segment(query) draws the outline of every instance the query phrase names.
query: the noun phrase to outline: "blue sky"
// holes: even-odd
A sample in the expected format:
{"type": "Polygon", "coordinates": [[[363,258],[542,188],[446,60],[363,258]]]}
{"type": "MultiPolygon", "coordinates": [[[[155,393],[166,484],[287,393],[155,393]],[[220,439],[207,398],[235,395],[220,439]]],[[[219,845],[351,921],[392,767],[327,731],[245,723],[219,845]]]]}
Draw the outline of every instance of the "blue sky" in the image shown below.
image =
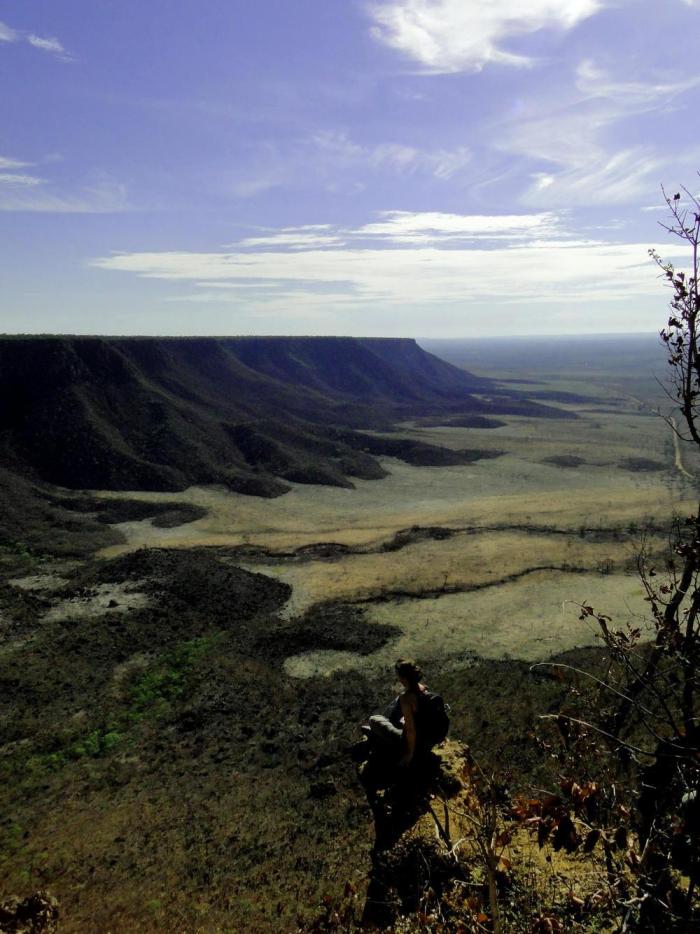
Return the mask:
{"type": "Polygon", "coordinates": [[[0,331],[133,334],[344,334],[430,337],[652,331],[664,324],[666,295],[646,252],[652,245],[671,257],[678,249],[660,227],[661,186],[699,188],[700,0],[249,0],[99,0],[7,0],[0,5],[0,224],[2,228],[0,331]]]}

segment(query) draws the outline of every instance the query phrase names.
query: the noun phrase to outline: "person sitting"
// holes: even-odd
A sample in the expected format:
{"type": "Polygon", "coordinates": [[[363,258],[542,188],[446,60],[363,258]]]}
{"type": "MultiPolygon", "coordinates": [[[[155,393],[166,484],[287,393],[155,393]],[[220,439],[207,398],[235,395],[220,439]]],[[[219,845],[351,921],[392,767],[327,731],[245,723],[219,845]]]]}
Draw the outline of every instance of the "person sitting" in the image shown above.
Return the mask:
{"type": "Polygon", "coordinates": [[[431,752],[432,747],[446,738],[449,722],[447,709],[440,695],[430,692],[422,680],[422,672],[414,661],[400,658],[394,668],[403,690],[382,714],[375,714],[361,727],[366,738],[349,749],[352,757],[360,765],[358,776],[373,814],[375,829],[375,853],[384,852],[413,824],[429,805],[431,791],[439,766],[439,759],[431,752]]]}
{"type": "Polygon", "coordinates": [[[384,713],[371,716],[369,722],[371,740],[387,758],[394,759],[399,766],[406,767],[410,765],[416,754],[416,750],[425,746],[422,734],[419,741],[419,734],[425,718],[421,717],[423,702],[428,687],[422,683],[422,672],[413,660],[399,659],[395,666],[395,672],[404,689],[384,713]]]}
{"type": "Polygon", "coordinates": [[[446,709],[441,697],[429,691],[427,685],[422,682],[423,673],[415,661],[401,658],[395,664],[395,672],[404,689],[387,708],[384,713],[371,716],[367,724],[361,727],[368,740],[353,747],[353,758],[360,763],[371,756],[381,759],[385,764],[408,768],[419,757],[445,738],[449,723],[446,709]]]}

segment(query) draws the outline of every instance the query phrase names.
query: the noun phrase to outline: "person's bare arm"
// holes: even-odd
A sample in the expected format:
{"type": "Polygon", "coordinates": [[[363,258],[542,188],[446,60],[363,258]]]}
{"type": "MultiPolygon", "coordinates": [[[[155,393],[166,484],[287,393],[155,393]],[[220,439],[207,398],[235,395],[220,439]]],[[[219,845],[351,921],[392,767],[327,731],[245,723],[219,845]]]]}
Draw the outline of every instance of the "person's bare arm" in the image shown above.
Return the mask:
{"type": "Polygon", "coordinates": [[[404,720],[404,724],[403,729],[405,745],[405,751],[400,763],[402,765],[408,765],[412,760],[415,751],[416,739],[416,731],[413,706],[409,697],[405,694],[401,696],[401,708],[404,720]]]}

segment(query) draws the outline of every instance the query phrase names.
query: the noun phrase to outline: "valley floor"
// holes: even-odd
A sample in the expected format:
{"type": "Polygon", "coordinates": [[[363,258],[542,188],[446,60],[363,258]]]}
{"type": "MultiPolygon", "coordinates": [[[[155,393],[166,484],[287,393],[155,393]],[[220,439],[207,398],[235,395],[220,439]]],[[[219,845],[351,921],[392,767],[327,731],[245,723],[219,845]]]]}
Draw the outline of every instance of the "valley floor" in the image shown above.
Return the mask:
{"type": "Polygon", "coordinates": [[[319,604],[347,604],[362,608],[367,622],[397,626],[403,635],[385,648],[366,657],[324,649],[289,658],[285,670],[296,678],[350,668],[386,670],[396,653],[453,660],[473,655],[540,660],[555,652],[594,642],[596,633],[579,622],[577,604],[593,602],[619,622],[643,623],[645,606],[636,576],[636,557],[642,547],[655,553],[667,548],[672,516],[693,511],[697,485],[690,464],[677,468],[682,447],[664,420],[626,400],[618,400],[614,409],[611,404],[567,406],[579,417],[564,421],[511,417],[498,429],[402,426],[403,435],[457,449],[468,446],[503,452],[501,456],[465,466],[417,467],[386,457],[381,462],[390,475],[378,481],[356,480],[354,490],[298,484],[281,499],[264,500],[197,486],[178,494],[118,494],[163,502],[185,502],[207,509],[205,518],[171,529],[157,528],[149,519],[117,525],[128,541],[102,550],[107,558],[142,547],[237,546],[244,566],[291,584],[292,594],[282,613],[291,620],[319,604]]]}

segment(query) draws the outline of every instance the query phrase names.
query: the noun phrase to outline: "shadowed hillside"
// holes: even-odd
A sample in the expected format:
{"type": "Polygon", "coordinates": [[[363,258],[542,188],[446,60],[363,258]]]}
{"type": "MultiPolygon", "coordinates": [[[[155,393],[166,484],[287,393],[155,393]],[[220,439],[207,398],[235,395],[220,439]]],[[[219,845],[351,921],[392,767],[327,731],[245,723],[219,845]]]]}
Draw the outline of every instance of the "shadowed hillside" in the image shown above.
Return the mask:
{"type": "Polygon", "coordinates": [[[349,477],[380,478],[385,472],[375,458],[385,454],[423,465],[465,464],[482,456],[480,451],[450,451],[420,442],[364,435],[357,428],[388,430],[398,417],[443,413],[512,412],[561,418],[563,411],[524,400],[516,393],[500,390],[492,381],[469,374],[421,350],[413,340],[334,338],[147,338],[20,337],[0,339],[0,393],[6,402],[0,412],[0,466],[30,478],[72,488],[179,490],[193,484],[221,483],[238,492],[266,496],[280,495],[288,489],[285,481],[351,486],[349,477]]]}

